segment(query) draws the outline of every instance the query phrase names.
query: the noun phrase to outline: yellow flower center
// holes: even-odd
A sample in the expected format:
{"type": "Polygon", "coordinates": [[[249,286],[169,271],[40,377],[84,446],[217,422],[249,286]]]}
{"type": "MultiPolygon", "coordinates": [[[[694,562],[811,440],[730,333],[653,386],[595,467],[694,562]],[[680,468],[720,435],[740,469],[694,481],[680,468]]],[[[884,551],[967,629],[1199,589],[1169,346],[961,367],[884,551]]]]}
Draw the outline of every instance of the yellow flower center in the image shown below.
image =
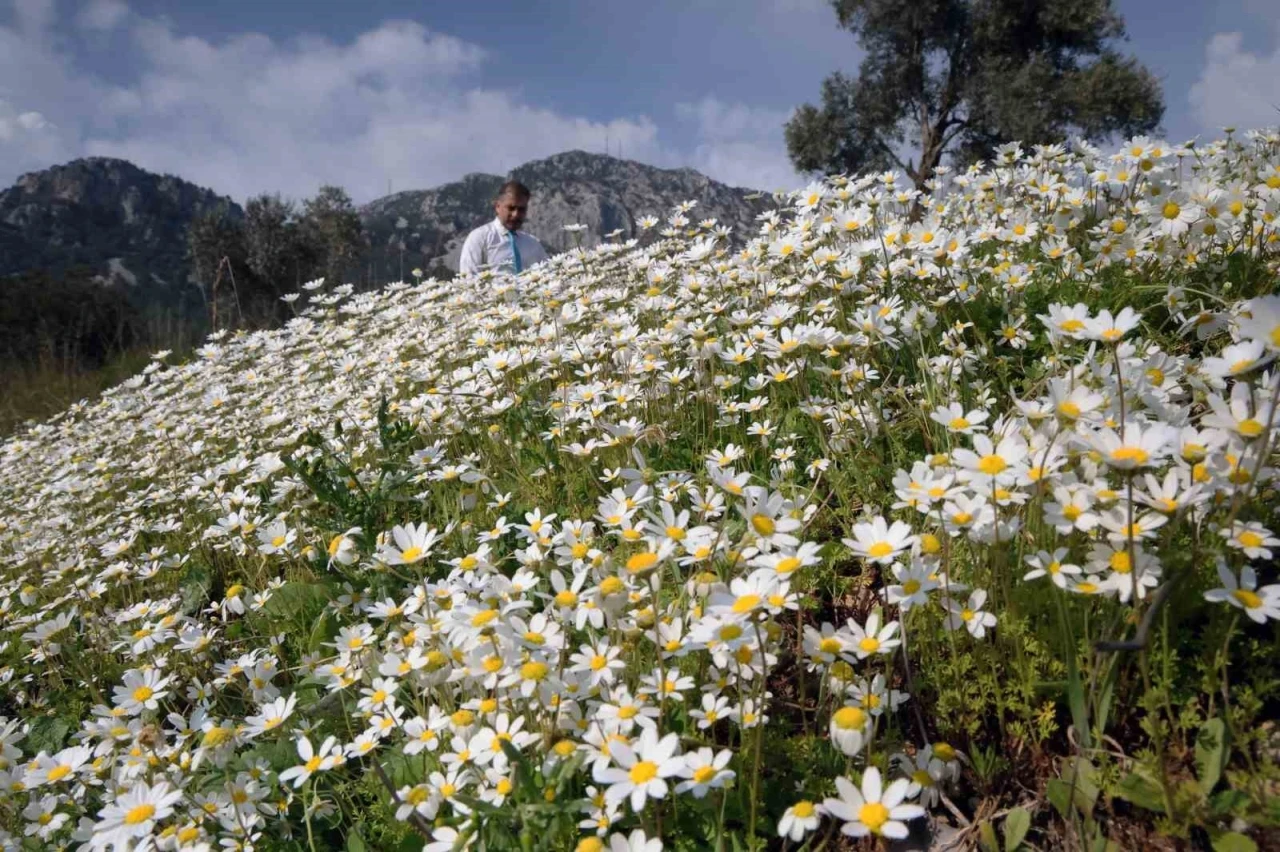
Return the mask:
{"type": "Polygon", "coordinates": [[[842,646],[840,641],[833,637],[828,637],[821,640],[819,647],[820,651],[827,654],[838,654],[842,646]]]}
{"type": "Polygon", "coordinates": [[[233,729],[219,726],[216,726],[207,731],[202,741],[203,746],[209,748],[215,748],[224,744],[231,739],[234,734],[233,729]]]}
{"type": "Polygon", "coordinates": [[[1259,547],[1264,543],[1264,538],[1259,534],[1251,530],[1244,530],[1237,535],[1237,542],[1245,548],[1254,548],[1259,547]]]}
{"type": "Polygon", "coordinates": [[[554,601],[558,607],[571,607],[576,605],[578,598],[577,594],[571,590],[566,589],[556,594],[554,601]]]}
{"type": "Polygon", "coordinates": [[[792,808],[793,813],[796,817],[803,818],[809,818],[815,813],[815,805],[809,801],[802,801],[795,804],[792,808]]]}
{"type": "Polygon", "coordinates": [[[880,643],[877,638],[870,636],[866,636],[859,642],[859,646],[862,651],[869,654],[878,651],[880,647],[880,643]]]}
{"type": "Polygon", "coordinates": [[[955,417],[949,423],[949,427],[954,430],[961,431],[970,427],[970,422],[963,417],[955,417]]]}
{"type": "Polygon", "coordinates": [[[141,703],[150,699],[154,694],[154,690],[150,687],[146,685],[139,686],[133,691],[132,696],[135,701],[141,703]]]}
{"type": "Polygon", "coordinates": [[[999,454],[992,454],[982,457],[979,461],[977,466],[979,471],[987,475],[993,476],[998,474],[1007,468],[1008,464],[999,454]]]}
{"type": "Polygon", "coordinates": [[[420,558],[423,552],[422,549],[416,546],[412,546],[401,552],[401,557],[404,562],[411,562],[420,558]]]}
{"type": "Polygon", "coordinates": [[[882,541],[872,544],[868,549],[868,555],[874,558],[880,558],[891,554],[895,550],[891,544],[882,541]]]}
{"type": "Polygon", "coordinates": [[[651,569],[658,563],[658,557],[657,553],[645,552],[632,555],[627,561],[626,568],[630,573],[635,574],[651,569]]]}
{"type": "Polygon", "coordinates": [[[734,624],[730,624],[722,627],[718,632],[718,636],[721,640],[726,642],[733,641],[741,637],[743,633],[741,626],[734,624]]]}
{"type": "Polygon", "coordinates": [[[650,761],[638,761],[629,771],[629,777],[632,783],[636,785],[642,785],[654,779],[658,773],[658,766],[654,763],[650,761]]]}
{"type": "Polygon", "coordinates": [[[125,814],[123,822],[127,825],[137,825],[151,819],[155,814],[157,809],[154,805],[147,803],[143,803],[132,808],[125,814]]]}
{"type": "Polygon", "coordinates": [[[854,730],[863,728],[866,723],[867,715],[861,708],[852,706],[844,706],[831,717],[835,725],[842,730],[854,730]]]}
{"type": "Polygon", "coordinates": [[[889,819],[889,809],[879,802],[871,802],[863,805],[859,811],[859,821],[865,825],[875,834],[879,834],[882,827],[889,819]]]}
{"type": "Polygon", "coordinates": [[[56,766],[48,772],[47,777],[50,782],[56,782],[62,780],[73,771],[70,766],[64,764],[56,766]]]}
{"type": "Polygon", "coordinates": [[[776,527],[774,520],[768,516],[763,514],[756,514],[751,517],[751,524],[754,530],[761,536],[770,536],[774,534],[776,527]]]}
{"type": "Polygon", "coordinates": [[[1131,463],[1139,465],[1144,464],[1149,460],[1150,456],[1148,452],[1140,447],[1132,446],[1121,446],[1111,451],[1111,459],[1116,462],[1125,463],[1131,463]]]}
{"type": "Polygon", "coordinates": [[[711,781],[717,774],[715,769],[711,766],[704,765],[696,769],[693,775],[693,779],[696,783],[705,784],[711,781]]]}
{"type": "Polygon", "coordinates": [[[531,681],[539,681],[546,677],[549,670],[547,664],[539,661],[533,661],[525,663],[521,667],[521,675],[523,679],[531,681]]]}
{"type": "Polygon", "coordinates": [[[1242,589],[1238,589],[1232,592],[1232,596],[1238,601],[1247,609],[1252,609],[1260,607],[1263,603],[1261,597],[1253,591],[1242,589]]]}
{"type": "Polygon", "coordinates": [[[1262,433],[1264,429],[1264,425],[1256,419],[1250,418],[1240,422],[1237,428],[1241,435],[1251,438],[1256,437],[1262,433]]]}
{"type": "Polygon", "coordinates": [[[798,569],[801,565],[801,560],[793,556],[788,556],[779,560],[775,567],[776,574],[788,574],[798,569]]]}
{"type": "Polygon", "coordinates": [[[763,599],[760,595],[752,594],[747,594],[741,596],[736,599],[732,607],[732,612],[740,614],[746,613],[753,610],[761,604],[763,599]]]}

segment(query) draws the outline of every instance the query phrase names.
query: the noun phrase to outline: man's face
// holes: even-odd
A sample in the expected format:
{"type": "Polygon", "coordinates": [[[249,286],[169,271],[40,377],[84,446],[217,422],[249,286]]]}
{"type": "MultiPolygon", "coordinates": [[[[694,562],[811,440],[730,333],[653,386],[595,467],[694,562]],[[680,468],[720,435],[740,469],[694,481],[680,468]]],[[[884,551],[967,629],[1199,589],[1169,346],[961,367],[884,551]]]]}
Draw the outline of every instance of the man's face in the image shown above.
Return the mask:
{"type": "Polygon", "coordinates": [[[529,202],[529,197],[518,197],[511,193],[507,193],[495,200],[495,211],[498,218],[509,231],[516,231],[521,227],[527,214],[529,202]]]}

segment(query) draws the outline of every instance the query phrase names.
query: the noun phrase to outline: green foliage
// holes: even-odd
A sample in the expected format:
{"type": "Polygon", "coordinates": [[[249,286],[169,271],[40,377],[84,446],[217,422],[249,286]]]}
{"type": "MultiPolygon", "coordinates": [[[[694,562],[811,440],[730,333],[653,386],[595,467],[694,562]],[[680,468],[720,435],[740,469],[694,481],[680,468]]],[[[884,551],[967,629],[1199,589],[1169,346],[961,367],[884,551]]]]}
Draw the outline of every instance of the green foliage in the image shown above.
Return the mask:
{"type": "Polygon", "coordinates": [[[925,0],[905,6],[892,0],[831,0],[840,26],[856,35],[865,54],[856,79],[837,73],[824,80],[819,106],[803,105],[786,125],[785,136],[793,164],[802,171],[855,173],[899,166],[922,188],[946,153],[954,153],[966,162],[991,156],[1000,145],[1016,140],[1025,144],[1062,142],[1075,133],[1091,139],[1151,132],[1158,124],[1164,110],[1157,79],[1134,59],[1120,55],[1110,44],[1125,36],[1123,22],[1108,0],[1038,0],[1028,3],[1011,0],[925,0]],[[919,152],[904,164],[897,154],[906,143],[919,152]]]}
{"type": "Polygon", "coordinates": [[[320,187],[315,197],[304,202],[302,218],[300,224],[302,237],[311,248],[318,253],[318,266],[324,276],[334,284],[339,284],[343,275],[359,256],[364,245],[360,218],[345,190],[332,184],[320,187]]]}

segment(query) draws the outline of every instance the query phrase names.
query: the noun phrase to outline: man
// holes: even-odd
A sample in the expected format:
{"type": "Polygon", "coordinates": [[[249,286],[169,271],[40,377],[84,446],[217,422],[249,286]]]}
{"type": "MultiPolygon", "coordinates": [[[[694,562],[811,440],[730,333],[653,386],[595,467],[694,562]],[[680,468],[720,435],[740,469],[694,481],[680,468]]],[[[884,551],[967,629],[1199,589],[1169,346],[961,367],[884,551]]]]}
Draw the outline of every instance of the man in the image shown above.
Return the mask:
{"type": "Polygon", "coordinates": [[[464,243],[460,258],[459,274],[473,274],[486,269],[504,270],[518,273],[547,258],[546,252],[536,238],[520,230],[526,216],[531,195],[530,190],[518,181],[510,180],[503,184],[494,203],[495,219],[471,232],[464,243]]]}

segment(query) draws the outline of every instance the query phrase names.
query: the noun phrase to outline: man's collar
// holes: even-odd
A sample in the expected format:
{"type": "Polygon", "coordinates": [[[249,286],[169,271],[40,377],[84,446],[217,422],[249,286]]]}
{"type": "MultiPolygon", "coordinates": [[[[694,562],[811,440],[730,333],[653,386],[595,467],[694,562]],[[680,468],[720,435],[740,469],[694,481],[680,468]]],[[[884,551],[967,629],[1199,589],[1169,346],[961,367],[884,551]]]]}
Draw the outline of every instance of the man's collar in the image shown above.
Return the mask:
{"type": "Polygon", "coordinates": [[[495,216],[494,223],[498,229],[504,233],[518,233],[518,231],[511,231],[504,225],[502,221],[499,217],[495,216]]]}

